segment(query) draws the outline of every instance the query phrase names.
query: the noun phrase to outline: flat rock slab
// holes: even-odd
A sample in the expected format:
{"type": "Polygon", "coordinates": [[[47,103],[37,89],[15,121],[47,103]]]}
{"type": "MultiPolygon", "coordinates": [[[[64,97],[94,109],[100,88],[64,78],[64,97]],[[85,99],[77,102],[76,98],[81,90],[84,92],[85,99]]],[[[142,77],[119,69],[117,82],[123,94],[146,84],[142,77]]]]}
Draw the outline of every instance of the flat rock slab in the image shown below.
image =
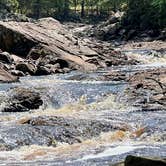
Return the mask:
{"type": "Polygon", "coordinates": [[[15,21],[4,22],[0,21],[0,47],[1,49],[20,56],[26,58],[41,59],[47,57],[47,62],[49,58],[50,59],[60,58],[68,62],[70,67],[77,69],[91,70],[95,70],[98,66],[92,62],[91,63],[87,62],[92,56],[93,60],[95,56],[98,62],[98,54],[90,48],[79,43],[77,38],[73,36],[70,32],[66,31],[60,23],[52,18],[46,18],[42,19],[35,23],[25,22],[13,22],[15,21]]]}

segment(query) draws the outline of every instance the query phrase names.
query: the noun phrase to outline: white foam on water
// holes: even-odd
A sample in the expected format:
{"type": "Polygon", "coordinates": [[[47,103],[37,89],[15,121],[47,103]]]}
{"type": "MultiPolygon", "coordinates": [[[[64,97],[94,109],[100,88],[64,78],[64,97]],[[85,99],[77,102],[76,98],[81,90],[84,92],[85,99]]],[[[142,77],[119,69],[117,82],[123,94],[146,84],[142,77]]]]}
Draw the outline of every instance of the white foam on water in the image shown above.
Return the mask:
{"type": "Polygon", "coordinates": [[[130,146],[125,145],[127,146],[119,146],[112,148],[107,149],[101,153],[95,154],[87,155],[82,158],[76,161],[79,161],[93,159],[107,157],[112,156],[119,155],[133,151],[137,149],[145,148],[145,146],[134,146],[128,145],[130,146]]]}

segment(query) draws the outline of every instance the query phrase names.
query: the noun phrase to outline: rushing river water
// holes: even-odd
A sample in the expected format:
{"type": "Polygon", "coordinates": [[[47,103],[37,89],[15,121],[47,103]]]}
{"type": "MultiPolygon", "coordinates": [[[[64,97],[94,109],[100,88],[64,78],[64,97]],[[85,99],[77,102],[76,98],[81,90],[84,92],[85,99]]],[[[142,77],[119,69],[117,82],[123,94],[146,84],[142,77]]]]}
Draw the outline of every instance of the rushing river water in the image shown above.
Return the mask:
{"type": "MultiPolygon", "coordinates": [[[[84,140],[80,143],[76,143],[71,145],[67,144],[60,144],[56,147],[36,146],[38,145],[26,146],[10,151],[4,151],[0,152],[0,165],[76,165],[87,165],[92,166],[109,165],[123,160],[127,154],[141,155],[146,156],[155,156],[166,157],[166,112],[162,111],[150,112],[143,112],[137,111],[137,109],[124,104],[119,101],[119,96],[123,94],[123,90],[129,85],[125,82],[98,81],[97,78],[108,72],[110,69],[107,71],[101,71],[90,73],[73,72],[69,74],[38,77],[29,77],[21,78],[20,83],[6,84],[0,84],[0,92],[3,96],[9,88],[19,86],[37,89],[42,95],[45,104],[39,110],[23,113],[0,113],[0,122],[3,127],[17,123],[19,119],[31,116],[59,116],[68,117],[68,116],[77,118],[105,120],[118,125],[123,125],[128,129],[125,131],[111,131],[107,133],[103,133],[99,136],[88,140],[84,140]],[[74,79],[79,77],[80,80],[74,79]],[[139,135],[139,130],[142,131],[139,135]]],[[[113,68],[111,70],[122,70],[130,74],[142,68],[151,68],[164,66],[161,64],[152,64],[154,65],[133,66],[129,67],[113,68]]]]}

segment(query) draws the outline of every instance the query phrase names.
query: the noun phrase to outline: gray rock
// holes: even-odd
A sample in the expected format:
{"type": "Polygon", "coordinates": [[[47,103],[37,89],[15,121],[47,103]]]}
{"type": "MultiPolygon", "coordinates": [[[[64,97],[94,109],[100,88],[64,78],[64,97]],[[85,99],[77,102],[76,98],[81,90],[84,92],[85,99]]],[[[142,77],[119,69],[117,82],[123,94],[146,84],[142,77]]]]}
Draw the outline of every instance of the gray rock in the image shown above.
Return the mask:
{"type": "Polygon", "coordinates": [[[0,137],[0,150],[11,150],[15,148],[17,148],[23,146],[36,144],[37,145],[47,145],[47,146],[51,145],[52,141],[50,137],[44,129],[36,128],[29,125],[19,125],[15,126],[1,126],[0,129],[1,136],[0,137]]]}
{"type": "Polygon", "coordinates": [[[43,75],[47,75],[51,74],[51,70],[48,68],[44,66],[38,66],[36,71],[35,74],[36,75],[38,76],[43,75]]]}
{"type": "Polygon", "coordinates": [[[43,103],[43,102],[39,93],[29,89],[23,88],[18,88],[20,87],[12,89],[7,93],[8,96],[4,105],[1,111],[4,112],[23,112],[35,109],[38,109],[43,103]]]}
{"type": "Polygon", "coordinates": [[[3,52],[1,53],[0,54],[0,61],[4,63],[10,64],[14,61],[13,60],[11,56],[8,52],[3,52]]]}
{"type": "Polygon", "coordinates": [[[46,117],[37,117],[28,119],[21,121],[21,120],[17,123],[20,125],[12,126],[0,126],[0,146],[4,149],[10,150],[21,146],[28,145],[39,145],[56,146],[57,142],[72,144],[75,143],[79,143],[86,139],[90,139],[90,138],[98,136],[100,133],[114,130],[119,129],[121,129],[121,127],[117,126],[105,121],[96,120],[80,119],[73,118],[53,117],[48,117],[44,116],[46,117]]]}
{"type": "Polygon", "coordinates": [[[25,62],[21,62],[17,64],[16,65],[16,70],[22,71],[24,74],[28,73],[32,75],[35,74],[35,73],[37,69],[35,65],[31,63],[25,62]]]}
{"type": "Polygon", "coordinates": [[[36,117],[38,118],[34,118],[30,119],[28,123],[34,126],[60,126],[65,128],[72,132],[73,137],[74,135],[78,137],[79,136],[83,138],[90,138],[94,136],[98,136],[101,132],[105,132],[116,129],[119,129],[119,126],[115,126],[109,123],[110,122],[96,120],[92,120],[80,119],[72,118],[54,117],[36,117]]]}

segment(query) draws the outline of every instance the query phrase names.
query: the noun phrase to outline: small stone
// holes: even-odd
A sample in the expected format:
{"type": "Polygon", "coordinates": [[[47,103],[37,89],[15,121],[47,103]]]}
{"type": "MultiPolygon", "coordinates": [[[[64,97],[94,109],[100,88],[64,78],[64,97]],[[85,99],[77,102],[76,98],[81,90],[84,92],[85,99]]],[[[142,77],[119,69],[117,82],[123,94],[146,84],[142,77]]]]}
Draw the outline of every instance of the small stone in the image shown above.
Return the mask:
{"type": "Polygon", "coordinates": [[[21,62],[17,64],[16,65],[16,70],[22,71],[24,73],[28,73],[32,75],[35,74],[36,70],[37,70],[35,65],[33,64],[31,64],[27,62],[21,62]]]}
{"type": "Polygon", "coordinates": [[[13,60],[11,56],[8,52],[3,52],[1,53],[0,54],[0,61],[4,63],[10,64],[14,61],[13,60]]]}

